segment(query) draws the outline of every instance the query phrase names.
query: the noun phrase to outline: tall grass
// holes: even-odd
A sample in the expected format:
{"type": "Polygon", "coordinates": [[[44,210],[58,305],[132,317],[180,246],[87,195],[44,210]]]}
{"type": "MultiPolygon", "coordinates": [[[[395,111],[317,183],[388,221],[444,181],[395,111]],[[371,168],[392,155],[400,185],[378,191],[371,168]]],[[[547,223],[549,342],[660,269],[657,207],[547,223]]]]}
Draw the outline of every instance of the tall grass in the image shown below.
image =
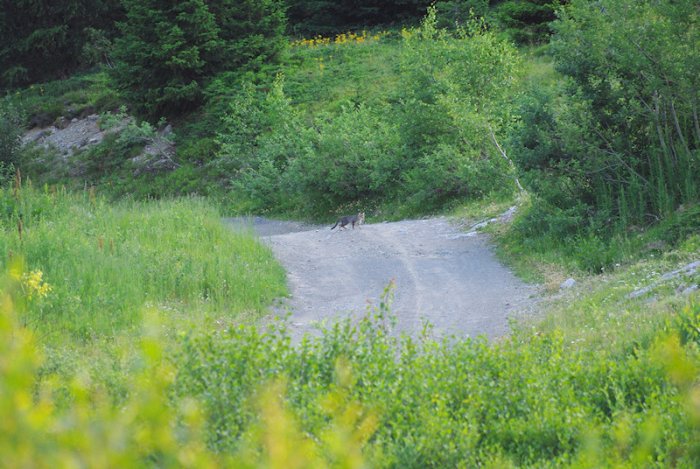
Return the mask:
{"type": "Polygon", "coordinates": [[[14,188],[0,188],[0,216],[3,230],[0,234],[0,263],[5,266],[14,256],[23,256],[28,272],[41,272],[43,282],[51,286],[51,292],[30,301],[22,320],[32,328],[43,333],[66,332],[84,338],[112,334],[139,324],[143,306],[165,309],[185,320],[193,314],[231,321],[244,315],[255,318],[275,298],[285,293],[283,269],[274,261],[271,252],[245,233],[235,233],[224,226],[216,209],[202,199],[192,198],[144,202],[124,201],[112,205],[89,189],[75,194],[53,187],[34,189],[16,179],[14,188]]]}

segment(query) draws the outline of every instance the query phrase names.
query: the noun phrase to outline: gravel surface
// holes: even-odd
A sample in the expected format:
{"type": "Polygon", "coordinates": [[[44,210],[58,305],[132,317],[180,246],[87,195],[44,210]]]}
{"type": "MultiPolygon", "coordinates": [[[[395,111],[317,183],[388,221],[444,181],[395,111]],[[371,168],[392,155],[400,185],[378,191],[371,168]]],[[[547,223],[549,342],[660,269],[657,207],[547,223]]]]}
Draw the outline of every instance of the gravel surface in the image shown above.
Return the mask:
{"type": "Polygon", "coordinates": [[[257,217],[246,219],[229,219],[235,226],[248,225],[270,246],[286,270],[291,296],[284,304],[291,313],[290,323],[293,337],[298,338],[305,333],[315,330],[319,322],[347,316],[362,315],[370,305],[377,305],[384,289],[392,280],[396,286],[392,311],[397,317],[397,330],[414,335],[420,334],[425,321],[431,322],[435,336],[454,334],[461,337],[483,335],[493,338],[508,334],[508,317],[524,313],[536,303],[537,288],[522,282],[497,260],[490,248],[487,235],[476,232],[462,232],[445,218],[436,218],[364,225],[357,229],[330,230],[330,226],[317,227],[294,222],[275,221],[257,217]]]}

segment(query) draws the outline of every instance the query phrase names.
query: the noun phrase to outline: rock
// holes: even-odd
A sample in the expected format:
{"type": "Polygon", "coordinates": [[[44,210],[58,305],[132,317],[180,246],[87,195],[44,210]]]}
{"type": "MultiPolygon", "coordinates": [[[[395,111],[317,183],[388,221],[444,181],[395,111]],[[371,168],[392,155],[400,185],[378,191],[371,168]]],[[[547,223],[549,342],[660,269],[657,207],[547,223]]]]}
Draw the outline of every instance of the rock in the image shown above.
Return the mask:
{"type": "Polygon", "coordinates": [[[500,219],[501,223],[507,223],[511,221],[514,217],[517,211],[517,206],[512,206],[506,211],[500,215],[500,219]]]}
{"type": "Polygon", "coordinates": [[[79,120],[75,117],[71,119],[71,123],[77,123],[78,121],[79,120]]]}
{"type": "MultiPolygon", "coordinates": [[[[689,263],[679,269],[662,274],[659,280],[647,286],[629,293],[627,298],[636,298],[649,292],[666,281],[682,276],[692,276],[700,270],[700,260],[689,263]]],[[[689,293],[698,288],[696,284],[683,290],[683,293],[690,289],[689,293]]]]}
{"type": "Polygon", "coordinates": [[[666,250],[668,246],[666,242],[662,240],[658,240],[649,243],[645,246],[645,250],[650,251],[661,251],[666,250]]]}
{"type": "Polygon", "coordinates": [[[139,155],[131,159],[135,167],[134,176],[144,172],[151,173],[174,169],[179,166],[173,159],[176,153],[174,144],[162,136],[158,136],[145,146],[143,152],[139,155]]]}
{"type": "Polygon", "coordinates": [[[634,291],[629,294],[628,293],[628,298],[636,298],[641,296],[644,295],[652,290],[652,286],[648,286],[634,291]]]}
{"type": "Polygon", "coordinates": [[[163,130],[161,134],[161,135],[166,136],[170,135],[173,131],[172,126],[171,124],[167,124],[165,128],[163,130]]]}
{"type": "Polygon", "coordinates": [[[681,275],[692,275],[696,273],[700,267],[700,261],[697,261],[690,263],[683,267],[679,269],[666,273],[661,276],[661,280],[668,280],[677,277],[681,275]]]}
{"type": "Polygon", "coordinates": [[[560,289],[569,289],[575,286],[577,282],[576,281],[576,280],[572,278],[569,278],[560,284],[560,289]]]}
{"type": "Polygon", "coordinates": [[[699,285],[698,284],[694,284],[684,289],[681,293],[683,295],[689,295],[699,289],[699,285]]]}

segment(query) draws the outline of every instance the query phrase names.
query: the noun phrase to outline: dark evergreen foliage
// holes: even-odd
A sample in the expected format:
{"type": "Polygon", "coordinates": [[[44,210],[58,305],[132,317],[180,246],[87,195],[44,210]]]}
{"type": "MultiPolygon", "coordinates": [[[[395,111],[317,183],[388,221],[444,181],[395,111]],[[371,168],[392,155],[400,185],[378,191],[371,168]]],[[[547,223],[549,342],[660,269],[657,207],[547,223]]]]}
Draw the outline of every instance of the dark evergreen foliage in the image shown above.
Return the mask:
{"type": "Polygon", "coordinates": [[[126,21],[119,24],[123,36],[115,42],[115,53],[118,63],[114,70],[114,76],[128,99],[142,115],[156,118],[181,114],[199,106],[203,99],[203,89],[211,78],[223,72],[237,74],[248,71],[257,71],[266,64],[277,61],[284,47],[285,16],[282,3],[277,0],[247,1],[219,0],[189,0],[175,3],[164,0],[123,0],[127,11],[126,21]]]}
{"type": "Polygon", "coordinates": [[[429,0],[396,0],[392,1],[370,0],[352,0],[340,2],[329,0],[287,0],[288,8],[288,13],[292,34],[301,35],[335,33],[350,30],[354,30],[381,25],[387,25],[411,21],[415,22],[425,16],[427,7],[435,1],[429,0]]]}
{"type": "Polygon", "coordinates": [[[127,11],[126,20],[119,25],[123,35],[115,42],[115,55],[118,62],[113,74],[128,100],[142,113],[155,116],[173,113],[176,109],[183,111],[195,107],[200,103],[202,95],[202,79],[211,74],[210,65],[207,60],[220,49],[221,45],[216,24],[213,17],[202,0],[190,0],[174,4],[166,0],[123,0],[127,11]]]}
{"type": "Polygon", "coordinates": [[[103,30],[108,37],[114,33],[114,22],[122,17],[123,11],[119,0],[0,0],[0,89],[17,86],[48,79],[65,77],[74,71],[81,65],[81,53],[90,30],[103,30]]]}
{"type": "Polygon", "coordinates": [[[564,0],[506,0],[496,5],[496,18],[506,32],[510,35],[512,39],[521,44],[543,43],[547,41],[551,33],[549,24],[556,19],[556,9],[562,4],[568,2],[564,0]]]}
{"type": "Polygon", "coordinates": [[[285,8],[282,0],[209,0],[207,4],[217,23],[222,44],[216,66],[223,71],[241,68],[255,70],[279,60],[286,43],[284,35],[286,27],[286,21],[285,8]]]}

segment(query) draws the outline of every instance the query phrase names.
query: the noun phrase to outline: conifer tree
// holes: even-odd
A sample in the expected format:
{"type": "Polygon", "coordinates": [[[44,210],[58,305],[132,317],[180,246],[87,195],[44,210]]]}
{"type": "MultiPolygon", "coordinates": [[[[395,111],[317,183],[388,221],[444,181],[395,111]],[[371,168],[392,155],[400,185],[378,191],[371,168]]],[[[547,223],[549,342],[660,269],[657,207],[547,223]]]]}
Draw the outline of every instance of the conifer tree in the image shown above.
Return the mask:
{"type": "Polygon", "coordinates": [[[115,43],[115,56],[118,62],[113,74],[126,97],[142,114],[154,117],[171,114],[193,108],[200,103],[202,95],[202,80],[209,74],[207,59],[221,46],[215,21],[203,0],[190,0],[179,2],[171,2],[167,0],[124,0],[126,11],[126,20],[119,25],[123,35],[115,43]]]}
{"type": "Polygon", "coordinates": [[[115,20],[121,17],[122,9],[119,0],[0,0],[0,89],[12,87],[43,80],[62,77],[74,71],[80,64],[80,57],[89,29],[106,31],[108,37],[113,33],[115,20]]]}
{"type": "Polygon", "coordinates": [[[274,63],[278,61],[286,43],[284,35],[286,27],[285,6],[283,0],[210,0],[209,7],[216,19],[223,44],[217,63],[220,71],[235,69],[257,70],[266,64],[274,63]]]}
{"type": "Polygon", "coordinates": [[[142,115],[153,118],[177,115],[197,107],[202,101],[204,87],[213,77],[222,72],[235,73],[251,70],[257,70],[265,64],[277,61],[284,46],[285,15],[281,0],[190,0],[175,2],[164,0],[124,0],[126,19],[120,26],[123,36],[116,41],[115,52],[118,63],[113,73],[126,97],[142,115]]]}

